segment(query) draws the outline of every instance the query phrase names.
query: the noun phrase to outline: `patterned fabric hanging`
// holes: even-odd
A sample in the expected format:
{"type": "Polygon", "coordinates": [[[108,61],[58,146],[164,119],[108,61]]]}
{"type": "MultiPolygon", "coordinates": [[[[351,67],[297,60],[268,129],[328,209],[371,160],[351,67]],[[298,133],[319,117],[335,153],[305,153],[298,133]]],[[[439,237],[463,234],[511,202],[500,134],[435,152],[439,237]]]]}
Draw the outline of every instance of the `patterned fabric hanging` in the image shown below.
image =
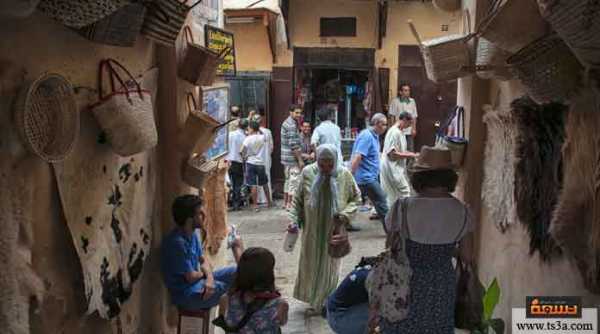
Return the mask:
{"type": "Polygon", "coordinates": [[[563,104],[555,104],[537,105],[529,96],[512,101],[512,113],[519,128],[517,140],[517,161],[515,173],[515,192],[516,208],[519,219],[527,228],[530,238],[530,254],[538,250],[543,260],[549,260],[560,251],[555,242],[550,236],[549,227],[553,211],[558,201],[558,197],[562,183],[562,161],[561,150],[564,140],[564,119],[566,108],[563,104]]]}

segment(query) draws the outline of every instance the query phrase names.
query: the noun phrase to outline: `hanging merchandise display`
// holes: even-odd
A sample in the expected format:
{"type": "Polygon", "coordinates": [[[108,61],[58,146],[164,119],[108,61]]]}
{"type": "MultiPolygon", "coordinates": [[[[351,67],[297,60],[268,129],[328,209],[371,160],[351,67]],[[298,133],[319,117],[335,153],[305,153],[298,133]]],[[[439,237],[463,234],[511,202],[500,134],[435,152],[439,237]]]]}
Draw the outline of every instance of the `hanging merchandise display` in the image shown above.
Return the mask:
{"type": "Polygon", "coordinates": [[[549,260],[560,251],[550,236],[549,229],[553,211],[558,201],[558,197],[562,186],[562,162],[561,149],[564,142],[564,120],[567,108],[561,104],[538,105],[531,98],[523,97],[511,102],[512,114],[518,127],[518,134],[516,146],[517,163],[515,167],[515,198],[517,215],[522,224],[526,225],[530,238],[530,253],[538,252],[543,260],[549,260]]]}
{"type": "Polygon", "coordinates": [[[99,66],[98,85],[99,102],[90,106],[98,122],[105,133],[108,141],[115,152],[124,157],[139,153],[155,147],[158,141],[158,135],[154,118],[152,100],[150,92],[142,89],[140,85],[133,77],[128,70],[115,60],[110,58],[101,61],[99,66]],[[117,71],[115,66],[124,72],[132,82],[134,87],[127,86],[117,71]],[[105,96],[103,88],[103,78],[106,71],[110,85],[110,93],[105,96]],[[121,85],[118,89],[115,85],[115,79],[121,85]]]}
{"type": "Polygon", "coordinates": [[[72,85],[63,77],[57,74],[45,74],[21,88],[15,104],[15,112],[14,116],[15,122],[25,146],[32,152],[44,160],[51,163],[60,161],[66,158],[72,150],[79,135],[80,117],[72,85]]]}
{"type": "Polygon", "coordinates": [[[511,70],[515,75],[524,85],[531,98],[538,103],[562,102],[566,102],[581,89],[581,83],[583,68],[566,44],[556,35],[550,35],[532,43],[508,59],[507,63],[511,66],[511,70]]]}
{"type": "Polygon", "coordinates": [[[94,23],[79,30],[79,33],[91,41],[102,44],[127,47],[130,47],[134,45],[140,32],[144,19],[146,11],[146,7],[140,3],[131,3],[119,9],[110,15],[94,23]]]}
{"type": "Polygon", "coordinates": [[[80,0],[76,1],[70,0],[41,0],[37,8],[46,15],[60,22],[66,26],[73,28],[82,28],[100,20],[113,13],[122,7],[132,2],[129,0],[80,0]]]}
{"type": "Polygon", "coordinates": [[[491,219],[500,231],[504,232],[517,220],[515,198],[514,198],[516,155],[516,142],[519,128],[513,115],[508,108],[500,108],[498,95],[496,106],[485,105],[483,120],[486,125],[487,133],[484,156],[484,174],[482,194],[483,203],[491,219]]]}
{"type": "Polygon", "coordinates": [[[40,0],[4,0],[0,2],[0,17],[10,17],[25,18],[31,15],[35,10],[40,0]]]}
{"type": "Polygon", "coordinates": [[[492,78],[504,81],[512,79],[513,75],[510,71],[506,63],[507,60],[512,54],[500,48],[493,43],[484,38],[479,38],[478,43],[476,60],[477,70],[477,76],[483,79],[492,79],[492,78]]]}
{"type": "Polygon", "coordinates": [[[195,43],[191,28],[186,25],[183,29],[184,40],[180,48],[177,53],[178,65],[177,73],[179,78],[183,79],[194,85],[205,86],[211,86],[215,79],[218,65],[223,61],[223,57],[231,51],[227,47],[220,52],[222,53],[217,53],[205,47],[195,43]]]}
{"type": "Polygon", "coordinates": [[[600,40],[598,37],[600,33],[600,1],[596,0],[538,0],[542,16],[550,23],[552,27],[565,41],[572,49],[575,54],[582,63],[589,67],[595,67],[600,66],[600,40]]]}
{"type": "Polygon", "coordinates": [[[465,129],[466,125],[465,120],[465,112],[463,106],[456,106],[454,110],[451,114],[455,115],[444,125],[443,129],[441,127],[436,134],[436,146],[446,147],[450,151],[452,162],[455,167],[460,167],[463,163],[468,141],[465,134],[465,129]],[[441,131],[445,130],[445,132],[441,131]]]}
{"type": "Polygon", "coordinates": [[[214,168],[212,173],[208,177],[204,185],[203,198],[205,202],[206,214],[206,234],[203,242],[209,254],[214,255],[218,254],[220,248],[228,233],[227,220],[227,193],[225,187],[223,186],[228,169],[227,164],[220,160],[213,162],[217,164],[214,168]]]}
{"type": "Polygon", "coordinates": [[[489,12],[479,25],[477,29],[480,36],[493,43],[500,48],[511,53],[516,53],[521,49],[546,35],[549,31],[548,25],[543,19],[540,14],[536,0],[493,0],[492,5],[489,12]]]}
{"type": "MultiPolygon", "coordinates": [[[[72,154],[61,162],[53,165],[65,222],[81,265],[81,274],[85,291],[77,292],[82,294],[87,307],[87,314],[98,312],[99,316],[105,319],[118,317],[142,277],[151,246],[153,226],[160,226],[156,189],[158,173],[155,168],[159,165],[156,152],[148,151],[126,158],[116,155],[108,145],[98,145],[97,125],[91,114],[83,112],[81,116],[81,135],[72,154]]],[[[157,70],[151,70],[139,81],[142,87],[154,93],[156,90],[157,70]]]]}
{"type": "Polygon", "coordinates": [[[196,2],[190,6],[186,5],[187,0],[151,0],[144,2],[148,9],[146,17],[142,27],[141,33],[150,39],[162,45],[170,47],[175,47],[177,38],[185,22],[187,16],[190,10],[202,2],[202,0],[196,2]]]}
{"type": "Polygon", "coordinates": [[[195,154],[189,159],[184,162],[182,173],[182,180],[187,184],[197,189],[202,189],[206,180],[212,173],[216,171],[218,161],[212,160],[207,162],[205,158],[201,155],[195,154]]]}
{"type": "Polygon", "coordinates": [[[428,78],[435,82],[451,81],[470,74],[470,69],[474,64],[471,56],[468,42],[475,35],[470,33],[471,28],[470,23],[470,14],[465,10],[463,21],[466,25],[463,34],[458,34],[447,36],[425,41],[422,40],[411,20],[408,23],[411,30],[420,47],[428,78]]]}
{"type": "Polygon", "coordinates": [[[571,106],[566,123],[566,141],[563,149],[564,163],[563,173],[564,179],[564,185],[551,224],[551,234],[564,251],[574,262],[581,273],[585,287],[590,291],[596,294],[600,293],[600,147],[600,116],[600,99],[597,94],[591,91],[585,91],[579,98],[574,100],[571,106]]]}

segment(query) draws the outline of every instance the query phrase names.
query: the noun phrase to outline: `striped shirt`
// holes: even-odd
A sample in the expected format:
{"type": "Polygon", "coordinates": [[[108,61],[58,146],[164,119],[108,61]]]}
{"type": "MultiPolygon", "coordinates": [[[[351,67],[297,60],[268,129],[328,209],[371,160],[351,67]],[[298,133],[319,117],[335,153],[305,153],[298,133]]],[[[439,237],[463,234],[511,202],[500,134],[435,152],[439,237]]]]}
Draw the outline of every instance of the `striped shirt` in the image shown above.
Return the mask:
{"type": "Polygon", "coordinates": [[[281,163],[285,166],[296,166],[298,163],[294,154],[293,151],[301,149],[302,142],[296,121],[290,116],[286,119],[282,125],[281,130],[281,163]]]}

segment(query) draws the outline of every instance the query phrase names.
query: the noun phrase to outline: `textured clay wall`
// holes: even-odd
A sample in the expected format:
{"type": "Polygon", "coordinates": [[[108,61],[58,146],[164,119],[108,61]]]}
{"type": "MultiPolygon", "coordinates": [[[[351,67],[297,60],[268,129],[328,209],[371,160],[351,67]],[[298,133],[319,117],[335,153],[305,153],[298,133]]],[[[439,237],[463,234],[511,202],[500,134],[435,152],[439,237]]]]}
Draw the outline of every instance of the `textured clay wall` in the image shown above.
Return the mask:
{"type": "Polygon", "coordinates": [[[271,71],[273,64],[271,51],[269,45],[267,28],[260,20],[254,23],[244,24],[227,24],[224,29],[235,34],[235,42],[236,64],[237,71],[271,71]]]}
{"type": "MultiPolygon", "coordinates": [[[[12,204],[4,197],[0,202],[0,207],[3,213],[21,208],[25,214],[23,219],[10,219],[11,215],[3,214],[3,225],[0,229],[0,239],[5,240],[10,230],[4,227],[19,224],[31,230],[31,249],[23,249],[25,261],[29,260],[45,291],[43,302],[28,305],[28,297],[18,297],[26,293],[15,290],[6,291],[9,275],[2,274],[1,287],[3,291],[0,312],[14,315],[0,322],[0,333],[29,333],[28,326],[32,333],[161,333],[164,319],[160,310],[163,290],[158,274],[157,252],[152,252],[147,261],[142,277],[134,286],[133,295],[124,306],[118,319],[110,322],[95,315],[87,316],[81,267],[64,217],[52,168],[46,163],[24,150],[12,124],[12,101],[17,87],[25,80],[32,80],[47,71],[58,73],[66,77],[76,86],[85,87],[80,90],[81,103],[87,103],[88,88],[96,89],[98,61],[103,58],[111,57],[121,61],[136,77],[153,66],[153,46],[141,36],[134,48],[123,48],[103,46],[89,42],[72,31],[40,14],[35,14],[29,18],[22,20],[0,19],[0,59],[2,63],[0,70],[0,159],[2,163],[3,192],[9,190],[19,193],[28,190],[12,204]],[[14,304],[8,303],[15,298],[19,301],[14,304]],[[14,305],[22,305],[19,310],[14,305]]],[[[152,223],[155,237],[152,247],[156,249],[161,234],[158,214],[152,223]]],[[[19,270],[13,264],[1,261],[6,270],[19,270]]],[[[153,173],[159,173],[159,168],[155,168],[153,173]]]]}

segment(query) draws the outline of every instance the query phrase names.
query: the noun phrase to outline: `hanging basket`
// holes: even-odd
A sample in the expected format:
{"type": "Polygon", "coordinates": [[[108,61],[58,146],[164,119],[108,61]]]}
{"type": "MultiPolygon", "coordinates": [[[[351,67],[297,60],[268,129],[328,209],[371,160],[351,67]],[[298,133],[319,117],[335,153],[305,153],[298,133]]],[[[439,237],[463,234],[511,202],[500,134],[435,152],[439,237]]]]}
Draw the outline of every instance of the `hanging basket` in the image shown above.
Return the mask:
{"type": "Polygon", "coordinates": [[[500,48],[509,52],[515,53],[526,46],[546,35],[549,31],[548,26],[541,16],[537,5],[536,0],[495,0],[491,8],[489,13],[479,26],[478,30],[480,35],[500,48]]]}
{"type": "MultiPolygon", "coordinates": [[[[420,47],[426,69],[427,77],[434,82],[439,82],[455,80],[461,77],[468,76],[471,72],[467,69],[472,67],[472,62],[468,42],[474,36],[471,34],[460,34],[447,36],[426,41],[422,41],[413,23],[410,19],[408,23],[412,32],[420,47]]],[[[466,12],[466,20],[470,26],[470,16],[466,12]]],[[[470,31],[470,27],[465,29],[470,31]]]]}
{"type": "Polygon", "coordinates": [[[190,10],[202,2],[202,0],[198,1],[191,6],[186,5],[187,0],[154,0],[143,3],[147,6],[148,10],[141,32],[148,38],[159,44],[170,47],[174,47],[178,36],[185,22],[187,16],[190,10]]]}
{"type": "Polygon", "coordinates": [[[180,149],[183,153],[188,155],[197,154],[202,154],[211,147],[217,134],[217,130],[231,122],[232,120],[225,123],[221,124],[205,112],[198,110],[196,102],[192,93],[187,93],[187,103],[189,111],[189,115],[186,121],[180,137],[180,149]]]}
{"type": "Polygon", "coordinates": [[[0,3],[0,17],[8,17],[25,18],[30,16],[35,10],[40,0],[2,0],[0,3]]]}
{"type": "Polygon", "coordinates": [[[158,141],[158,135],[154,118],[152,100],[150,92],[141,89],[140,85],[129,72],[129,71],[114,59],[102,60],[99,66],[99,85],[98,89],[99,101],[91,107],[95,117],[103,131],[106,133],[107,139],[114,151],[121,156],[129,156],[143,152],[156,146],[158,141]],[[107,70],[111,89],[108,95],[103,94],[103,73],[107,70]],[[122,70],[134,84],[134,88],[128,87],[115,69],[115,65],[122,70]],[[115,86],[115,79],[122,85],[118,90],[115,86]]]}
{"type": "Polygon", "coordinates": [[[108,16],[99,21],[94,23],[79,30],[79,33],[91,41],[102,44],[118,46],[129,47],[134,45],[140,32],[144,19],[146,8],[143,4],[137,3],[133,3],[125,6],[108,16]]]}
{"type": "Polygon", "coordinates": [[[130,0],[45,0],[41,0],[37,8],[46,15],[60,22],[64,25],[73,28],[82,28],[100,20],[113,13],[131,2],[130,0]]]}
{"type": "Polygon", "coordinates": [[[182,178],[185,183],[193,187],[201,190],[204,186],[206,179],[217,170],[218,165],[218,161],[206,161],[202,155],[193,155],[189,160],[185,161],[182,172],[182,178]]]}
{"type": "Polygon", "coordinates": [[[62,161],[73,149],[79,134],[80,118],[73,89],[70,83],[63,77],[57,74],[45,74],[22,88],[16,101],[14,118],[19,133],[26,147],[32,152],[44,160],[51,163],[62,161]]]}
{"type": "Polygon", "coordinates": [[[218,65],[223,62],[223,57],[229,53],[230,48],[225,48],[221,53],[217,53],[205,47],[195,43],[191,29],[188,25],[183,28],[184,34],[184,46],[178,54],[178,75],[181,79],[185,80],[194,85],[203,86],[211,86],[215,79],[218,65]]]}
{"type": "Polygon", "coordinates": [[[433,0],[433,5],[438,9],[447,12],[453,12],[457,11],[461,9],[461,1],[459,0],[433,0]]]}
{"type": "Polygon", "coordinates": [[[580,85],[583,68],[566,44],[556,35],[550,35],[533,43],[508,59],[508,64],[511,65],[511,70],[518,79],[520,79],[525,86],[531,98],[540,104],[554,102],[563,102],[567,101],[581,88],[580,85]]]}
{"type": "Polygon", "coordinates": [[[600,2],[596,0],[538,0],[542,16],[550,23],[552,27],[565,41],[570,46],[574,53],[583,64],[589,67],[595,67],[600,66],[600,2]]]}
{"type": "Polygon", "coordinates": [[[510,80],[513,76],[506,63],[507,60],[512,54],[501,49],[491,42],[484,38],[479,38],[478,42],[476,62],[477,66],[484,67],[476,72],[477,76],[483,79],[490,79],[494,78],[502,81],[510,80]],[[485,69],[485,67],[489,67],[489,69],[485,69]]]}

